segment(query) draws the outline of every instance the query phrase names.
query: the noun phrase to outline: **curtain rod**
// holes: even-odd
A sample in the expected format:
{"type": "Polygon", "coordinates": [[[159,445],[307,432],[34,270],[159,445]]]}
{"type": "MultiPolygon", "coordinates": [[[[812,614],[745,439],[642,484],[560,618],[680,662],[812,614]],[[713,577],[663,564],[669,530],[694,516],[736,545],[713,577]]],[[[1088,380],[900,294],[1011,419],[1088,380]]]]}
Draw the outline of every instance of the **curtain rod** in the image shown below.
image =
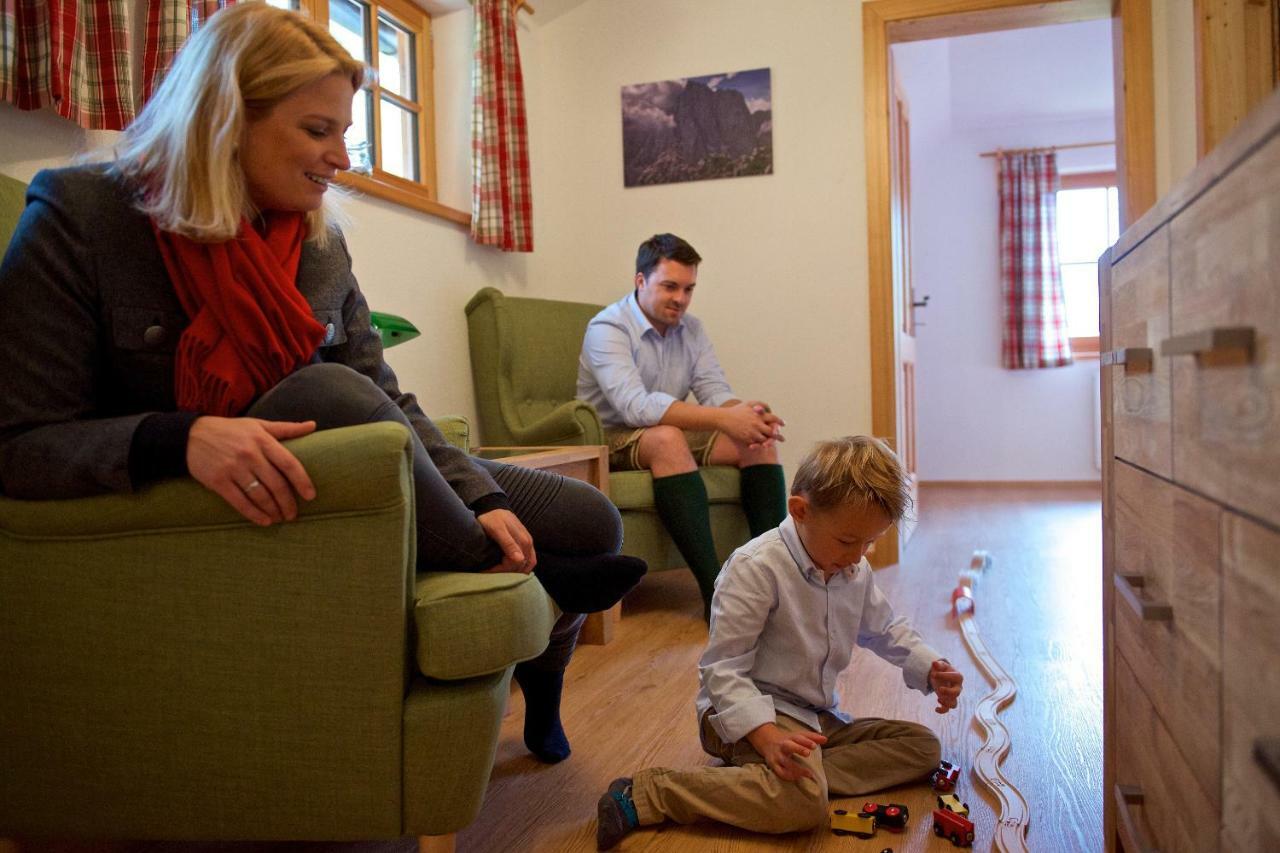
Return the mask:
{"type": "Polygon", "coordinates": [[[1001,149],[994,151],[983,152],[978,156],[985,157],[995,157],[1001,154],[1015,154],[1093,147],[1108,146],[1115,146],[1115,140],[1105,141],[1059,145],[1043,146],[1029,148],[1001,149]]]}

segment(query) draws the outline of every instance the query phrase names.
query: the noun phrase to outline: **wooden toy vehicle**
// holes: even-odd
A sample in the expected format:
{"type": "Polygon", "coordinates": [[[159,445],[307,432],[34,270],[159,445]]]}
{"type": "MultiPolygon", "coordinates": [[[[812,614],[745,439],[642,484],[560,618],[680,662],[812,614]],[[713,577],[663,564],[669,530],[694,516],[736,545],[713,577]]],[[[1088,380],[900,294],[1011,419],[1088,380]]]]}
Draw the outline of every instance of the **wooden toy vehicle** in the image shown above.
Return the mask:
{"type": "Polygon", "coordinates": [[[955,794],[951,793],[937,795],[937,801],[939,809],[945,809],[967,818],[969,814],[969,810],[967,803],[963,803],[955,794]]]}
{"type": "Polygon", "coordinates": [[[933,829],[936,836],[949,838],[953,846],[960,847],[971,846],[975,836],[973,823],[963,816],[944,808],[932,811],[933,829]]]}
{"type": "Polygon", "coordinates": [[[940,761],[938,768],[931,774],[931,784],[936,793],[943,793],[954,791],[960,771],[958,766],[944,759],[940,761]]]}
{"type": "Polygon", "coordinates": [[[909,819],[909,811],[907,806],[899,804],[884,804],[868,801],[863,804],[860,813],[874,818],[878,827],[882,827],[897,832],[903,831],[909,819]]]}
{"type": "Polygon", "coordinates": [[[830,826],[832,833],[838,836],[852,835],[862,838],[869,838],[874,835],[876,827],[876,821],[873,817],[861,813],[854,815],[843,809],[835,809],[831,812],[830,821],[830,826]]]}

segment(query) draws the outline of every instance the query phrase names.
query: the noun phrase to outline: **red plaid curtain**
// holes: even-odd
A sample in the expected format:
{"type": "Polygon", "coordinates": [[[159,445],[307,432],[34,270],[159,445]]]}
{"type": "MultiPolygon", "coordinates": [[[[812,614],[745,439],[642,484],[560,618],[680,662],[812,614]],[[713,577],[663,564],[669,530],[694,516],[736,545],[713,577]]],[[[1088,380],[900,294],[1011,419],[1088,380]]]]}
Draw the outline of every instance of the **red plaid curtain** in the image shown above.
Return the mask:
{"type": "Polygon", "coordinates": [[[1000,232],[1003,321],[1002,364],[1009,369],[1055,367],[1071,364],[1072,360],[1059,267],[1056,225],[1056,193],[1060,184],[1054,152],[1025,152],[999,155],[1000,232]]]}
{"type": "Polygon", "coordinates": [[[147,30],[144,52],[143,77],[143,102],[148,101],[163,79],[174,57],[190,34],[196,31],[207,18],[218,10],[234,4],[237,0],[153,0],[148,5],[147,30]]]}
{"type": "Polygon", "coordinates": [[[477,243],[497,246],[506,251],[532,252],[533,248],[532,213],[526,120],[521,72],[512,0],[474,0],[475,25],[472,75],[473,97],[472,140],[473,172],[472,236],[477,243]]]}
{"type": "Polygon", "coordinates": [[[0,98],[26,111],[51,106],[57,113],[88,129],[122,129],[134,116],[135,108],[130,80],[126,12],[130,0],[3,0],[0,4],[0,98]]]}

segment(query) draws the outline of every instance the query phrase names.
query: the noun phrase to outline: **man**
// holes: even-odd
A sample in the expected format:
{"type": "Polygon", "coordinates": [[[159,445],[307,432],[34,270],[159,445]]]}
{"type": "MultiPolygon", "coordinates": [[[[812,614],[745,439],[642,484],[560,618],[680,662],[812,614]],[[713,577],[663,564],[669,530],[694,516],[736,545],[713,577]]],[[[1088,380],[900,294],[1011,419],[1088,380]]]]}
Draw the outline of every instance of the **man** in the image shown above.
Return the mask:
{"type": "Polygon", "coordinates": [[[707,494],[698,465],[735,465],[741,469],[741,498],[753,538],[779,525],[786,515],[785,481],[776,448],[784,422],[765,402],[741,400],[732,393],[701,322],[687,313],[696,283],[701,256],[684,240],[672,234],[657,234],[640,245],[637,256],[634,293],[602,310],[587,326],[579,366],[576,397],[592,404],[601,417],[609,444],[611,470],[651,470],[657,512],[697,580],[707,612],[720,566],[711,532],[707,494]],[[686,401],[691,391],[697,403],[686,401]]]}

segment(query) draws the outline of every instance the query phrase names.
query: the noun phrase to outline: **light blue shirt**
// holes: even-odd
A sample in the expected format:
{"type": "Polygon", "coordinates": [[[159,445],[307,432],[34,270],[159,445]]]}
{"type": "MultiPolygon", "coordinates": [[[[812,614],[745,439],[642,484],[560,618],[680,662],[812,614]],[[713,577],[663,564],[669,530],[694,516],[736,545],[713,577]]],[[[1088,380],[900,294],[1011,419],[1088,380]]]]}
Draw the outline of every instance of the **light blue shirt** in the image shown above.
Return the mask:
{"type": "Polygon", "coordinates": [[[687,314],[663,336],[646,317],[632,294],[606,307],[588,323],[580,356],[576,392],[577,398],[594,405],[605,427],[644,427],[657,425],[673,402],[686,400],[691,391],[701,406],[720,406],[734,397],[700,320],[687,314]]]}
{"type": "Polygon", "coordinates": [[[854,718],[838,708],[837,677],[850,663],[856,645],[867,649],[902,669],[906,686],[929,694],[928,676],[932,663],[943,656],[927,645],[905,617],[895,617],[891,605],[875,584],[867,560],[841,569],[824,584],[822,571],[815,566],[802,545],[793,520],[789,515],[779,527],[745,544],[730,556],[717,580],[711,608],[710,641],[698,665],[701,688],[696,702],[699,716],[714,707],[709,721],[725,744],[737,741],[762,724],[774,722],[779,711],[820,732],[818,712],[827,712],[848,723],[854,718]]]}

